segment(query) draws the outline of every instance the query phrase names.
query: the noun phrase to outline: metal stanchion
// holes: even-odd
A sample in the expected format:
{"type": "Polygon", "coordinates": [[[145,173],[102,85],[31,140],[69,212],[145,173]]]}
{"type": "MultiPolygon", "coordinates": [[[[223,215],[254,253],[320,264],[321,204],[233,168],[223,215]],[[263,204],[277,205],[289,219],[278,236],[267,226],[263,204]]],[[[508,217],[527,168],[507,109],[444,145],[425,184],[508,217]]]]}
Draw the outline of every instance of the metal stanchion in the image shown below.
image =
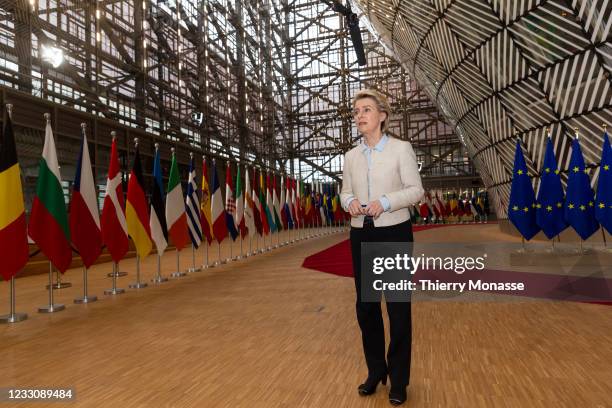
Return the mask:
{"type": "Polygon", "coordinates": [[[79,298],[75,298],[74,301],[75,304],[84,304],[93,302],[97,301],[97,296],[93,295],[88,295],[88,284],[87,280],[88,270],[84,265],[83,267],[83,296],[79,298]]]}
{"type": "Polygon", "coordinates": [[[226,261],[221,259],[221,255],[220,242],[218,242],[218,259],[215,264],[218,265],[225,264],[226,262],[226,261]]]}
{"type": "MultiPolygon", "coordinates": [[[[54,289],[61,289],[70,287],[73,285],[69,282],[62,282],[60,273],[57,269],[56,272],[56,281],[53,285],[54,289]]],[[[45,288],[49,290],[49,284],[47,284],[45,288]]]]}
{"type": "Polygon", "coordinates": [[[168,281],[168,278],[166,277],[161,276],[161,256],[158,252],[157,261],[157,270],[156,275],[152,280],[151,278],[151,282],[156,283],[162,283],[168,281]]]}
{"type": "Polygon", "coordinates": [[[148,286],[148,284],[140,281],[140,257],[137,253],[136,258],[136,282],[128,285],[130,288],[137,289],[144,288],[148,286]]]}
{"type": "Polygon", "coordinates": [[[205,264],[202,265],[202,269],[206,269],[211,268],[215,266],[214,264],[210,265],[209,262],[209,245],[208,241],[206,241],[205,250],[205,255],[206,253],[205,260],[205,264]]]}
{"type": "Polygon", "coordinates": [[[241,233],[240,236],[240,254],[235,258],[239,260],[243,258],[243,238],[241,233]]]}
{"type": "Polygon", "coordinates": [[[22,321],[27,319],[28,315],[25,313],[21,313],[15,312],[16,297],[15,292],[15,277],[13,276],[10,281],[10,312],[8,315],[4,315],[0,316],[0,323],[14,323],[22,321]]]}
{"type": "Polygon", "coordinates": [[[112,277],[112,288],[104,291],[105,295],[114,295],[121,294],[125,292],[125,290],[121,288],[117,288],[116,283],[117,285],[117,277],[127,275],[127,273],[123,272],[118,272],[118,263],[114,262],[113,263],[113,272],[109,273],[108,276],[112,277]]]}
{"type": "Polygon", "coordinates": [[[37,312],[44,313],[51,313],[64,310],[65,306],[62,304],[54,304],[53,294],[54,286],[52,282],[53,267],[51,262],[49,262],[49,283],[48,287],[49,293],[49,303],[47,306],[39,307],[37,312]]]}
{"type": "Polygon", "coordinates": [[[230,248],[230,254],[228,258],[226,258],[226,262],[229,262],[234,260],[232,253],[233,245],[233,240],[231,236],[231,235],[227,238],[229,238],[230,248]]]}
{"type": "Polygon", "coordinates": [[[180,252],[177,247],[176,252],[176,271],[171,274],[171,278],[172,277],[176,278],[186,276],[186,273],[181,271],[179,266],[179,262],[180,252]]]}
{"type": "Polygon", "coordinates": [[[195,254],[195,246],[192,242],[192,266],[189,270],[189,272],[198,272],[202,270],[202,268],[200,268],[196,267],[195,254]]]}

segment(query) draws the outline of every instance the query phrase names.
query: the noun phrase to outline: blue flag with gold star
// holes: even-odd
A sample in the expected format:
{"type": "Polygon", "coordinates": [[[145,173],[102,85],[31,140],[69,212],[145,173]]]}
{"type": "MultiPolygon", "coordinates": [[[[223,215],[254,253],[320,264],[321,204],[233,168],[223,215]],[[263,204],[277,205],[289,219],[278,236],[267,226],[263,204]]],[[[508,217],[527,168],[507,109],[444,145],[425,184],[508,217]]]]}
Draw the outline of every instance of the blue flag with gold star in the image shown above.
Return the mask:
{"type": "Polygon", "coordinates": [[[509,202],[508,217],[525,239],[529,240],[539,232],[540,228],[536,222],[536,199],[531,180],[529,176],[519,140],[517,140],[511,189],[509,202]]]}
{"type": "Polygon", "coordinates": [[[564,208],[564,213],[565,219],[574,229],[583,240],[585,240],[597,231],[599,227],[598,223],[595,217],[594,198],[593,192],[590,185],[590,181],[577,136],[572,143],[572,152],[570,160],[566,197],[564,208]]]}
{"type": "Polygon", "coordinates": [[[598,222],[607,230],[609,234],[612,234],[612,150],[607,131],[604,134],[604,139],[602,151],[599,176],[597,188],[597,197],[595,201],[596,205],[595,212],[595,216],[598,222]]]}
{"type": "Polygon", "coordinates": [[[540,177],[540,187],[538,192],[536,208],[536,223],[550,240],[566,229],[568,225],[564,217],[563,207],[564,195],[562,184],[560,178],[556,160],[554,153],[552,140],[549,136],[545,153],[543,165],[540,177]]]}

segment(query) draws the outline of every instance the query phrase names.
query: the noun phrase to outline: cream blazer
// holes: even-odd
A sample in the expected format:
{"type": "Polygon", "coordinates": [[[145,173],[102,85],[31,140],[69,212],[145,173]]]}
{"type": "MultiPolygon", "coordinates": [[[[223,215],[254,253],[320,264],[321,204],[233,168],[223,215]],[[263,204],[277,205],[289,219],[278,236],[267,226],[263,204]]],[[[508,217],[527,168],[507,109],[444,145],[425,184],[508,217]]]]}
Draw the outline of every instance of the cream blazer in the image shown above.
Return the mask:
{"type": "MultiPolygon", "coordinates": [[[[362,143],[345,153],[342,186],[340,198],[343,207],[347,212],[346,203],[349,198],[354,197],[364,204],[377,200],[383,195],[387,197],[390,203],[390,210],[382,213],[374,222],[375,227],[396,225],[410,219],[408,206],[419,202],[424,193],[414,150],[409,142],[390,137],[381,152],[373,149],[371,153],[371,169],[368,169],[368,163],[362,143]],[[368,196],[368,176],[370,180],[370,196],[368,196]]],[[[364,215],[351,218],[351,226],[362,228],[364,215]]]]}

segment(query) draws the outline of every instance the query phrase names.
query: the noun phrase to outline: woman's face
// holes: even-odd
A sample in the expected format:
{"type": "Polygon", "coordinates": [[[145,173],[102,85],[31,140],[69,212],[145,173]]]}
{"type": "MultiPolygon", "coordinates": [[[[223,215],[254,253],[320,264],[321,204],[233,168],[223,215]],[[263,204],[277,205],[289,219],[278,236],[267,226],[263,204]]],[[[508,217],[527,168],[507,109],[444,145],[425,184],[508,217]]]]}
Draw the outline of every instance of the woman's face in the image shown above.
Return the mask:
{"type": "Polygon", "coordinates": [[[377,107],[376,101],[372,98],[363,98],[356,101],[353,111],[353,117],[360,133],[365,134],[373,134],[378,129],[380,129],[381,123],[386,119],[386,113],[379,110],[377,107]]]}

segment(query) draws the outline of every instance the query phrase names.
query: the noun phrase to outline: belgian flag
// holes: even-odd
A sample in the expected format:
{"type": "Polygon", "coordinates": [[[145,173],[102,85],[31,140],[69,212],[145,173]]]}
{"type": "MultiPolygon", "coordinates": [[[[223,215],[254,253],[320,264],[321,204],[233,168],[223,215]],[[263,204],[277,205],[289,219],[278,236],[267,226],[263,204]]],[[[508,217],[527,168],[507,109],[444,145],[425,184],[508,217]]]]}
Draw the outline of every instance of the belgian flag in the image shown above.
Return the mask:
{"type": "Polygon", "coordinates": [[[8,114],[0,141],[0,258],[4,264],[0,270],[4,279],[9,280],[19,272],[25,265],[28,259],[28,246],[25,213],[20,171],[17,155],[11,118],[8,114]]]}

